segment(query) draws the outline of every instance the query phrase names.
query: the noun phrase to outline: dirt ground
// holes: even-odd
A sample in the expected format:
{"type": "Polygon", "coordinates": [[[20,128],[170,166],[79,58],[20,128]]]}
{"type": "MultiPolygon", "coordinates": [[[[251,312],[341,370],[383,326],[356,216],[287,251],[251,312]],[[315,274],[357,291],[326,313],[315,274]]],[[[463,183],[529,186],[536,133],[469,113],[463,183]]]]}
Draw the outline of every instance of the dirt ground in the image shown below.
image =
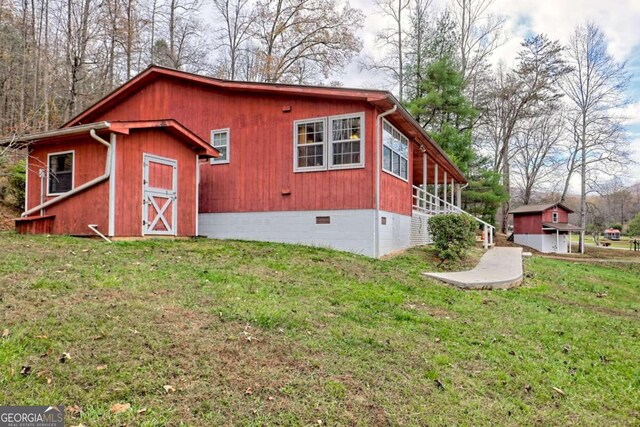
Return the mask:
{"type": "Polygon", "coordinates": [[[19,212],[15,211],[8,207],[0,204],[0,231],[6,231],[13,230],[15,225],[13,220],[19,216],[19,212]]]}

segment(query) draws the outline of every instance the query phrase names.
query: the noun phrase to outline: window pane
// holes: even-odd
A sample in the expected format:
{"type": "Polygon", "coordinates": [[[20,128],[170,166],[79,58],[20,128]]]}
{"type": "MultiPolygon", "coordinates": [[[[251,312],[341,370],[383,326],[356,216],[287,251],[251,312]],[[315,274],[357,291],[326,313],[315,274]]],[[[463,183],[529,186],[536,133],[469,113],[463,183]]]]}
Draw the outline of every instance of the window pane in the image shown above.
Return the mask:
{"type": "Polygon", "coordinates": [[[383,152],[383,168],[384,170],[391,171],[391,165],[392,161],[391,160],[392,156],[392,152],[390,148],[386,147],[384,147],[383,152]]]}
{"type": "Polygon", "coordinates": [[[353,117],[351,118],[337,119],[333,119],[332,124],[332,140],[335,141],[356,140],[360,140],[361,136],[361,132],[360,117],[353,117]]]}
{"type": "Polygon", "coordinates": [[[73,153],[65,153],[67,154],[62,154],[50,156],[49,161],[49,193],[62,193],[72,190],[73,176],[72,170],[73,168],[73,153]]]}
{"type": "Polygon", "coordinates": [[[301,145],[318,143],[322,143],[324,140],[324,121],[319,121],[317,122],[313,122],[301,124],[297,125],[298,138],[297,143],[301,145]]]}
{"type": "Polygon", "coordinates": [[[227,147],[218,147],[218,149],[220,153],[220,157],[219,157],[214,160],[219,161],[226,161],[227,159],[227,147]]]}
{"type": "Polygon", "coordinates": [[[323,145],[307,145],[303,146],[298,146],[298,167],[306,167],[323,166],[323,145]]]}
{"type": "Polygon", "coordinates": [[[393,174],[399,175],[400,169],[400,156],[396,153],[394,151],[393,156],[392,172],[395,173],[393,174]]]}
{"type": "Polygon", "coordinates": [[[360,141],[347,141],[345,142],[339,142],[333,143],[333,165],[344,165],[358,163],[360,162],[360,141]]]}
{"type": "Polygon", "coordinates": [[[408,177],[408,139],[386,122],[383,123],[383,169],[405,179],[408,177]]]}

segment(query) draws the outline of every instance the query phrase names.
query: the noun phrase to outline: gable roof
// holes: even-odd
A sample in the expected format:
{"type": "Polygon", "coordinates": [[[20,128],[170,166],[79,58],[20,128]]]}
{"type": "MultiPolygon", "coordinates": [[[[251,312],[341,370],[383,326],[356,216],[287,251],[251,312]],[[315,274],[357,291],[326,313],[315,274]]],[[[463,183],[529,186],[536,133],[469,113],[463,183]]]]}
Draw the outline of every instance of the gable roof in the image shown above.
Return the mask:
{"type": "Polygon", "coordinates": [[[163,119],[161,120],[133,121],[103,121],[99,122],[67,127],[60,129],[30,134],[21,137],[0,139],[0,147],[4,144],[13,144],[30,145],[34,144],[55,142],[66,137],[80,135],[91,131],[104,132],[111,132],[123,134],[129,134],[131,130],[136,129],[163,128],[175,136],[188,145],[195,149],[198,154],[203,157],[219,157],[219,152],[208,143],[175,120],[171,119],[163,119]]]}
{"type": "Polygon", "coordinates": [[[415,119],[389,91],[351,88],[256,82],[242,82],[227,80],[204,76],[168,68],[153,65],[148,68],[101,99],[62,126],[65,127],[81,125],[85,120],[89,120],[102,110],[107,109],[149,84],[161,78],[172,78],[231,91],[278,94],[334,99],[355,100],[368,102],[386,112],[395,106],[397,110],[391,115],[401,126],[405,127],[406,136],[412,138],[426,150],[431,155],[444,158],[447,164],[444,168],[457,182],[466,183],[467,179],[457,166],[449,158],[439,145],[435,142],[415,119]]]}
{"type": "Polygon", "coordinates": [[[574,211],[563,204],[557,202],[553,203],[530,205],[524,205],[517,208],[509,211],[509,214],[514,214],[535,213],[542,212],[547,210],[556,206],[560,207],[569,213],[573,213],[574,211]]]}

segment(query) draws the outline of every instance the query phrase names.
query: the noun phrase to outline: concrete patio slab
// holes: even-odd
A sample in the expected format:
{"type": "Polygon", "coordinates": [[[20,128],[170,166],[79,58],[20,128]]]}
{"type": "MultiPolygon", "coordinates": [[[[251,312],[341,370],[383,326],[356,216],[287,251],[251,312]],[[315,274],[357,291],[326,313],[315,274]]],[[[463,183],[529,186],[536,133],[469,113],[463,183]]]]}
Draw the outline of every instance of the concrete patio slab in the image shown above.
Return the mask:
{"type": "Polygon", "coordinates": [[[523,278],[522,255],[522,248],[508,247],[495,247],[490,249],[484,254],[476,267],[468,271],[444,273],[423,273],[425,276],[439,280],[456,286],[462,289],[476,290],[489,289],[507,289],[517,286],[521,283],[523,278]]]}

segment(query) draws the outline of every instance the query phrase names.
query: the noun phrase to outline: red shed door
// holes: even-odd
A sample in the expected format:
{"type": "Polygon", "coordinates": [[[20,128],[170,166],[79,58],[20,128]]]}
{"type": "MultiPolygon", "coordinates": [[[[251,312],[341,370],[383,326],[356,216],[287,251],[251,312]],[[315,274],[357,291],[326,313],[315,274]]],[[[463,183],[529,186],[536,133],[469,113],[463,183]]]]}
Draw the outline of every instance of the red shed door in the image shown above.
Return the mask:
{"type": "Polygon", "coordinates": [[[145,154],[143,158],[143,218],[142,231],[143,235],[177,235],[177,189],[178,165],[176,160],[145,154]]]}

